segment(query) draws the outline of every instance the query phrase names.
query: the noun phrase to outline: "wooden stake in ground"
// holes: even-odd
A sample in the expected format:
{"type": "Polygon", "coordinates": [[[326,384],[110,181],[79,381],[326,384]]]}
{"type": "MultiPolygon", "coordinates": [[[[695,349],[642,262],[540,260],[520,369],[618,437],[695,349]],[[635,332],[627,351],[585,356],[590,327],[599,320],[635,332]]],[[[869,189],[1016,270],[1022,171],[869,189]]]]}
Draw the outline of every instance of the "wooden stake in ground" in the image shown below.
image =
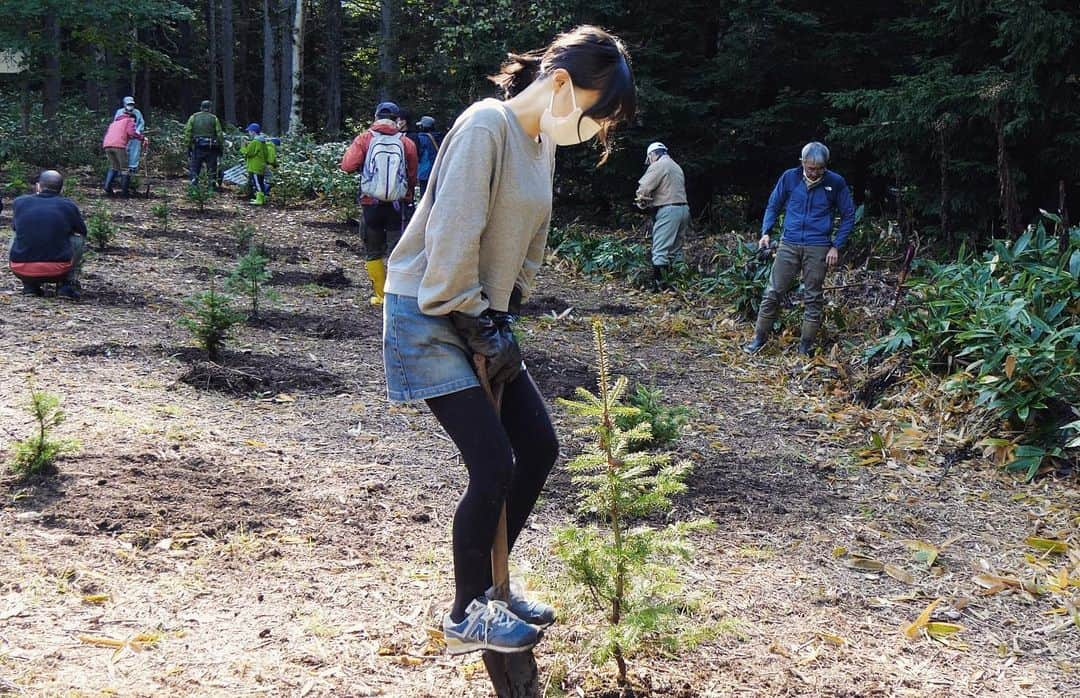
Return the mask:
{"type": "MultiPolygon", "coordinates": [[[[538,669],[531,649],[523,652],[506,654],[490,651],[483,651],[483,660],[493,686],[499,698],[539,698],[538,669]]],[[[507,511],[505,500],[502,506],[491,553],[492,575],[494,590],[493,597],[497,600],[509,602],[509,587],[507,511]]],[[[487,371],[486,358],[480,354],[474,354],[473,361],[481,386],[497,413],[501,412],[502,385],[492,386],[487,371]]]]}

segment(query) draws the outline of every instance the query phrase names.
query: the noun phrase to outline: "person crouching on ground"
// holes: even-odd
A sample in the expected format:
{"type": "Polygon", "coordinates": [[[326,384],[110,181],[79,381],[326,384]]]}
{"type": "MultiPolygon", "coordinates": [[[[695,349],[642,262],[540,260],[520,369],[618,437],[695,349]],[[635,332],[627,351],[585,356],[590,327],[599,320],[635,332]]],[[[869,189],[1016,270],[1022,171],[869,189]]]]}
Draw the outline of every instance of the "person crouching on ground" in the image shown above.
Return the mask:
{"type": "Polygon", "coordinates": [[[114,195],[113,183],[119,177],[123,196],[130,197],[130,178],[128,152],[128,145],[131,140],[140,141],[144,144],[148,143],[147,138],[137,130],[134,115],[125,110],[117,114],[105,133],[102,146],[108,159],[109,166],[103,187],[103,191],[110,196],[114,195]]]}
{"type": "Polygon", "coordinates": [[[343,156],[340,166],[341,171],[351,173],[360,170],[360,200],[362,213],[360,225],[366,258],[365,266],[373,287],[372,305],[383,304],[386,275],[386,257],[394,248],[403,231],[403,216],[412,202],[417,179],[418,156],[415,143],[401,132],[403,125],[398,105],[392,102],[383,102],[378,105],[375,112],[375,120],[369,129],[355,138],[343,156]]]}
{"type": "Polygon", "coordinates": [[[658,291],[670,288],[669,277],[672,263],[682,261],[682,247],[691,222],[683,170],[670,156],[664,143],[654,142],[647,147],[645,162],[648,168],[639,181],[635,197],[636,206],[643,209],[652,209],[654,216],[651,253],[654,283],[658,291]]]}
{"type": "Polygon", "coordinates": [[[543,259],[550,221],[556,146],[571,146],[599,137],[606,160],[609,132],[617,123],[632,120],[636,109],[635,82],[621,41],[598,28],[583,26],[557,37],[545,50],[510,57],[493,81],[503,88],[508,100],[485,99],[466,109],[446,135],[425,195],[389,261],[384,310],[384,359],[389,398],[396,402],[423,399],[458,448],[468,471],[468,484],[454,514],[452,538],[455,598],[442,623],[448,650],[453,654],[485,649],[508,653],[528,650],[538,641],[539,627],[555,621],[554,608],[529,600],[512,586],[509,604],[493,600],[490,554],[502,508],[506,504],[508,543],[512,550],[558,456],[558,440],[545,404],[524,364],[511,325],[543,259]],[[479,355],[492,384],[503,388],[500,411],[489,402],[474,370],[473,357],[479,355]]]}
{"type": "Polygon", "coordinates": [[[855,209],[850,191],[843,177],[827,169],[830,155],[828,147],[817,141],[803,146],[800,159],[801,167],[791,168],[782,174],[769,198],[763,221],[759,249],[770,246],[770,232],[781,211],[785,213],[781,242],[774,261],[769,282],[761,303],[752,341],[743,348],[747,353],[754,354],[764,346],[778,313],[780,302],[801,273],[804,290],[804,313],[798,350],[801,355],[809,356],[821,324],[824,304],[823,287],[827,269],[837,263],[839,253],[854,225],[855,209]],[[834,215],[839,212],[840,222],[834,237],[832,232],[834,215]]]}
{"type": "Polygon", "coordinates": [[[9,251],[9,264],[14,275],[22,281],[24,294],[41,296],[43,283],[59,283],[57,296],[76,300],[79,296],[79,272],[87,231],[81,212],[75,203],[61,194],[64,181],[59,171],[47,170],[39,175],[35,184],[35,193],[17,197],[13,204],[13,222],[14,234],[9,251]]]}
{"type": "Polygon", "coordinates": [[[261,126],[257,123],[250,123],[245,130],[249,139],[240,147],[240,153],[245,159],[245,165],[253,198],[250,203],[254,205],[264,205],[269,191],[269,186],[267,178],[267,168],[272,164],[271,149],[268,139],[261,132],[261,126]]]}

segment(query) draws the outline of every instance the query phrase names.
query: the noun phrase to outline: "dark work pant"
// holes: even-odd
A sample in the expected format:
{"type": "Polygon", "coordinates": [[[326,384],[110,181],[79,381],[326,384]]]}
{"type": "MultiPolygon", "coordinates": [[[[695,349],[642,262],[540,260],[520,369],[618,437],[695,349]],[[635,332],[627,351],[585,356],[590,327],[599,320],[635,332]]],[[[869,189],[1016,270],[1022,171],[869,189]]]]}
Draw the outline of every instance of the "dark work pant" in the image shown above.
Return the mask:
{"type": "Polygon", "coordinates": [[[265,174],[249,172],[249,187],[253,196],[256,192],[262,192],[264,195],[269,193],[269,184],[265,174]]]}
{"type": "Polygon", "coordinates": [[[189,159],[189,177],[192,184],[196,183],[202,169],[205,166],[208,172],[209,180],[212,186],[216,187],[218,184],[218,154],[217,149],[198,146],[195,146],[191,151],[189,159]]]}
{"type": "Polygon", "coordinates": [[[395,203],[383,202],[362,205],[361,233],[365,249],[365,256],[368,261],[380,259],[387,256],[393,249],[402,234],[404,222],[401,211],[406,206],[405,201],[395,203]]]}
{"type": "Polygon", "coordinates": [[[455,600],[450,616],[459,622],[470,601],[481,596],[492,584],[490,554],[503,502],[507,505],[508,544],[512,548],[535,504],[558,455],[558,441],[545,405],[528,372],[523,370],[516,379],[504,387],[501,412],[497,414],[481,388],[472,388],[425,401],[435,416],[459,449],[469,474],[468,486],[457,507],[453,524],[455,600]]]}
{"type": "Polygon", "coordinates": [[[769,283],[760,306],[755,330],[756,336],[763,337],[769,333],[778,314],[780,302],[793,285],[801,272],[804,288],[804,312],[802,332],[803,339],[812,340],[820,327],[824,303],[823,286],[827,268],[826,259],[829,247],[821,246],[793,245],[782,241],[773,264],[769,283]]]}

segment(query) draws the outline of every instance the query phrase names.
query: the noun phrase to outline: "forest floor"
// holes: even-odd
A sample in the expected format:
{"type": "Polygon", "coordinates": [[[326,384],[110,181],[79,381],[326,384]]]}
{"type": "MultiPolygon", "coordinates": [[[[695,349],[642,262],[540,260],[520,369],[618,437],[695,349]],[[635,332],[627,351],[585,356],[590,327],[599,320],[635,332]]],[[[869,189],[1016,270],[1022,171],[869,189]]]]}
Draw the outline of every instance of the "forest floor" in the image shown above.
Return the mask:
{"type": "MultiPolygon", "coordinates": [[[[81,450],[60,460],[58,473],[24,482],[0,479],[0,696],[486,696],[491,692],[477,654],[452,658],[439,651],[436,628],[451,595],[449,525],[465,476],[454,448],[424,407],[388,404],[381,369],[381,314],[369,305],[357,234],[315,207],[256,209],[224,194],[200,215],[173,181],[149,200],[99,199],[88,175],[79,193],[85,212],[108,208],[120,231],[112,246],[87,260],[82,302],[23,297],[10,277],[0,290],[0,430],[5,444],[29,432],[28,383],[60,395],[68,418],[57,433],[79,440],[81,450]],[[238,249],[230,230],[238,222],[250,223],[272,256],[273,286],[282,296],[239,331],[219,366],[205,362],[178,320],[185,299],[208,286],[208,268],[231,269],[238,249]],[[164,231],[149,210],[167,196],[174,218],[164,231]]],[[[1080,629],[1067,614],[1079,591],[1078,482],[1047,477],[1025,485],[978,458],[955,463],[925,444],[929,418],[913,415],[882,458],[864,458],[867,430],[896,419],[884,410],[856,407],[836,380],[838,364],[827,356],[807,362],[776,346],[751,359],[738,350],[751,329],[676,298],[576,276],[559,264],[547,265],[523,323],[525,360],[551,406],[567,459],[582,447],[573,421],[554,399],[596,382],[590,317],[603,317],[615,372],[662,390],[666,403],[690,407],[694,418],[673,449],[696,466],[672,517],[709,516],[718,527],[699,536],[683,577],[703,601],[697,621],[713,629],[705,641],[679,655],[650,652],[629,662],[638,695],[677,696],[1060,696],[1080,693],[1080,629]],[[962,625],[954,634],[902,633],[937,598],[931,621],[962,625]],[[1063,555],[1027,543],[1029,536],[1070,541],[1063,555]]],[[[536,652],[548,695],[612,695],[614,664],[593,667],[580,644],[599,616],[574,607],[550,630],[536,652]]],[[[574,519],[575,493],[559,465],[511,562],[535,593],[559,606],[563,569],[550,550],[555,528],[574,519]]],[[[10,208],[0,215],[3,245],[10,234],[10,208]]]]}

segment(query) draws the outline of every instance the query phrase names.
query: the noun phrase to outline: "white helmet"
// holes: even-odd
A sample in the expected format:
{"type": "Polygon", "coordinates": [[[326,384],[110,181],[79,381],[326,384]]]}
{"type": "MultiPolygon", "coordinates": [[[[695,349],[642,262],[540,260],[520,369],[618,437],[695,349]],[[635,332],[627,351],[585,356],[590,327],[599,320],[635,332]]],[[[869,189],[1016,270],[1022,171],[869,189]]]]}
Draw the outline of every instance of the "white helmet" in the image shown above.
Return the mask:
{"type": "Polygon", "coordinates": [[[646,162],[648,161],[648,157],[655,151],[667,151],[666,147],[663,143],[659,142],[652,142],[647,146],[646,151],[646,162]]]}

